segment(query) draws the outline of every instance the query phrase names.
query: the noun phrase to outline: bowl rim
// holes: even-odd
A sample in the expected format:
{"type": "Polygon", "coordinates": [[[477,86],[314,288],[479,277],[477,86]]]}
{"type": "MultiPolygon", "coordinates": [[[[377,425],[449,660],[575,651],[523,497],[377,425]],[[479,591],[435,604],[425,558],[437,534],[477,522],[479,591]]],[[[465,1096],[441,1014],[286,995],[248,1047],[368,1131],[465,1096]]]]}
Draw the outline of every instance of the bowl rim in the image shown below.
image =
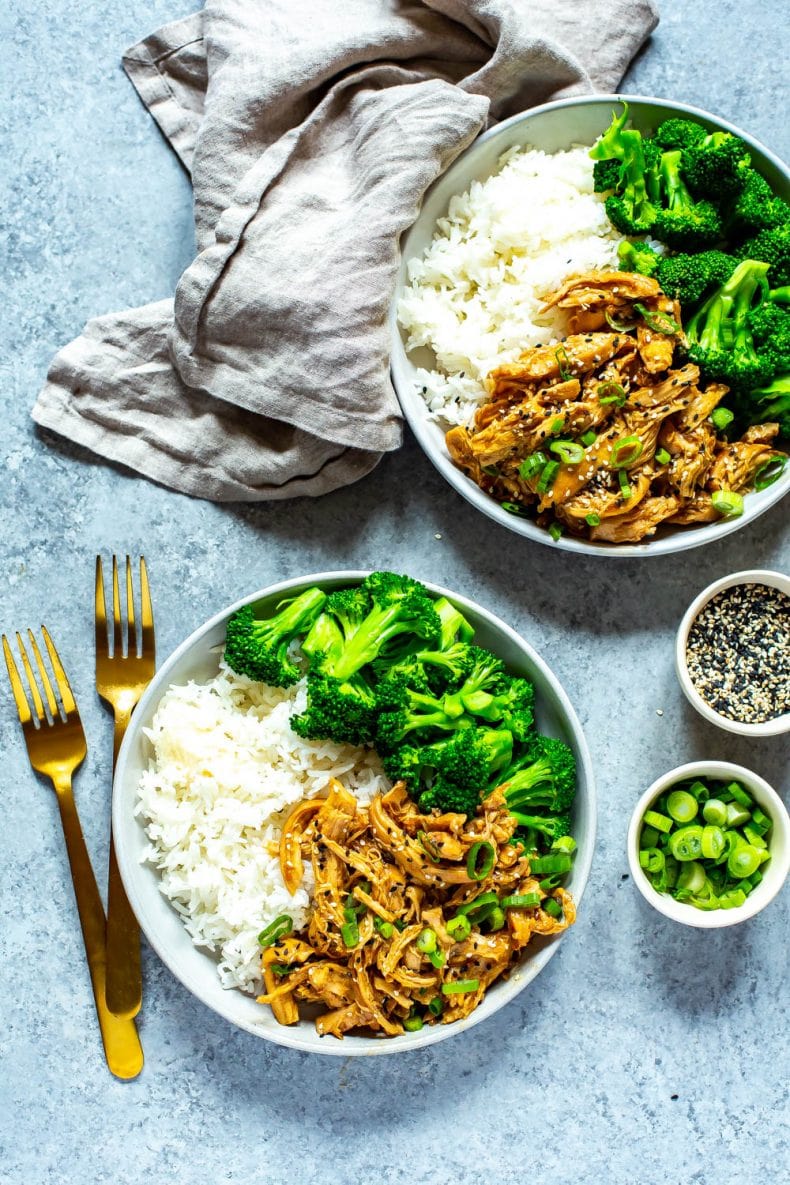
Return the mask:
{"type": "MultiPolygon", "coordinates": [[[[512,1001],[539,973],[558,949],[562,933],[544,941],[520,973],[517,966],[508,980],[499,980],[496,1006],[488,1012],[479,1007],[467,1017],[450,1025],[425,1026],[419,1033],[390,1038],[350,1038],[332,1043],[308,1041],[296,1035],[300,1026],[265,1029],[246,1022],[204,998],[181,969],[177,955],[141,922],[147,940],[165,966],[198,1000],[237,1027],[276,1044],[306,1052],[336,1056],[383,1056],[398,1053],[406,1053],[453,1037],[482,1022],[512,1001]]],[[[149,919],[146,910],[135,874],[139,866],[125,840],[126,828],[141,825],[135,817],[129,818],[121,790],[129,776],[127,770],[150,708],[162,697],[170,681],[170,672],[200,641],[238,609],[259,600],[276,597],[304,585],[351,582],[363,579],[372,569],[326,571],[282,580],[241,598],[217,612],[188,635],[159,668],[134,711],[119,752],[113,779],[112,824],[120,875],[135,917],[149,919]]],[[[517,647],[532,670],[538,670],[556,698],[557,707],[575,746],[589,817],[589,825],[584,844],[579,846],[574,864],[575,877],[574,899],[578,907],[586,888],[592,864],[597,826],[597,797],[591,756],[582,725],[559,679],[535,649],[505,621],[470,598],[427,580],[421,582],[436,596],[446,596],[465,610],[470,609],[496,632],[504,635],[517,647]]],[[[172,904],[161,894],[161,900],[172,910],[172,904]]],[[[227,989],[232,1000],[239,989],[227,989]]],[[[184,940],[191,942],[185,929],[184,940]]]]}
{"type": "MultiPolygon", "coordinates": [[[[639,797],[631,815],[626,839],[627,855],[632,880],[646,901],[667,918],[698,929],[719,929],[745,921],[757,914],[779,895],[790,871],[790,817],[778,792],[760,775],[736,763],[711,759],[701,759],[678,766],[657,778],[639,797]],[[769,882],[763,880],[749,895],[743,905],[729,910],[702,911],[687,903],[677,902],[669,895],[659,893],[650,883],[638,860],[638,838],[644,813],[661,793],[672,785],[692,777],[738,780],[744,783],[762,807],[771,812],[773,832],[772,845],[780,836],[782,841],[781,861],[777,866],[777,875],[769,882]]],[[[772,851],[772,866],[776,857],[772,851]]]]}
{"type": "Polygon", "coordinates": [[[677,631],[675,642],[675,669],[682,690],[686,698],[703,718],[720,728],[731,733],[758,738],[779,735],[790,731],[790,712],[763,722],[753,724],[729,719],[713,709],[701,696],[689,674],[686,658],[686,649],[689,632],[694,621],[705,606],[720,592],[740,584],[763,584],[780,590],[790,597],[790,578],[778,571],[766,569],[746,569],[723,577],[712,582],[695,597],[684,614],[677,631]]]}
{"type": "Polygon", "coordinates": [[[408,261],[416,255],[408,250],[410,241],[432,194],[485,145],[508,129],[553,111],[582,106],[599,106],[614,102],[658,106],[695,118],[737,135],[785,177],[790,188],[790,167],[761,141],[728,120],[691,104],[655,96],[610,93],[578,96],[555,100],[513,115],[489,128],[474,140],[431,185],[424,195],[415,221],[404,233],[401,240],[399,269],[389,311],[390,365],[393,386],[404,417],[426,456],[455,491],[475,508],[520,537],[577,554],[607,558],[649,558],[674,554],[714,542],[748,525],[770,509],[790,490],[790,468],[754,501],[754,490],[748,496],[746,513],[736,518],[726,518],[714,523],[676,530],[674,534],[634,544],[608,544],[576,539],[564,534],[556,540],[531,520],[508,514],[455,466],[433,436],[438,424],[429,417],[425,403],[415,394],[413,377],[406,372],[409,361],[397,316],[397,307],[403,288],[408,261]]]}

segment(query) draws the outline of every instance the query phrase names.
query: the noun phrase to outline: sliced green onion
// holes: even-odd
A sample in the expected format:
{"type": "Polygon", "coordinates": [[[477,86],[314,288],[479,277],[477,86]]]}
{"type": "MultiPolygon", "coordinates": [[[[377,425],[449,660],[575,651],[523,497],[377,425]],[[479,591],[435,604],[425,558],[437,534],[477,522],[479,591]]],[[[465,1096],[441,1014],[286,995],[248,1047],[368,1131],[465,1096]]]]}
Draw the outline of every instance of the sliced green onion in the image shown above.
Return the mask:
{"type": "Polygon", "coordinates": [[[427,957],[433,966],[438,969],[444,966],[446,962],[446,955],[444,951],[439,950],[435,950],[427,953],[427,957]]]}
{"type": "Polygon", "coordinates": [[[562,917],[563,911],[561,903],[552,897],[547,897],[543,902],[542,906],[543,910],[551,916],[557,919],[562,917]]]}
{"type": "Polygon", "coordinates": [[[616,317],[610,312],[606,310],[605,315],[606,321],[613,330],[618,333],[623,332],[627,332],[635,328],[636,323],[635,321],[627,322],[618,321],[616,317]]]}
{"type": "Polygon", "coordinates": [[[694,795],[682,790],[671,791],[667,799],[667,812],[677,823],[689,823],[697,815],[699,807],[694,795]]]}
{"type": "Polygon", "coordinates": [[[689,787],[689,793],[693,794],[698,802],[704,802],[711,798],[710,793],[706,785],[702,782],[696,779],[689,787]]]}
{"type": "Polygon", "coordinates": [[[424,928],[418,936],[415,942],[416,949],[421,953],[428,954],[436,950],[437,941],[435,931],[429,928],[424,928]]]}
{"type": "Polygon", "coordinates": [[[702,811],[703,817],[706,823],[722,827],[726,825],[728,821],[727,805],[717,798],[712,798],[703,804],[702,811]]]}
{"type": "Polygon", "coordinates": [[[553,418],[550,427],[550,433],[553,435],[561,431],[565,425],[566,417],[564,415],[553,418]]]}
{"type": "Polygon", "coordinates": [[[545,453],[539,451],[529,455],[523,460],[519,466],[519,473],[521,477],[528,479],[540,472],[547,463],[549,459],[545,453]]]}
{"type": "Polygon", "coordinates": [[[564,530],[562,525],[557,522],[552,522],[548,529],[551,537],[556,543],[562,535],[564,530]]]}
{"type": "Polygon", "coordinates": [[[424,830],[417,830],[417,839],[423,849],[434,863],[439,863],[441,860],[441,853],[434,841],[430,838],[424,830]]]}
{"type": "Polygon", "coordinates": [[[258,943],[262,948],[266,948],[277,943],[282,938],[290,934],[293,930],[293,920],[288,914],[281,914],[262,931],[258,934],[258,943]]]}
{"type": "Polygon", "coordinates": [[[764,835],[770,828],[772,824],[771,820],[759,807],[755,807],[752,814],[751,825],[759,830],[764,835]]]}
{"type": "Polygon", "coordinates": [[[617,407],[623,406],[627,399],[627,394],[624,388],[616,382],[611,381],[600,384],[597,388],[596,393],[600,404],[605,405],[613,404],[617,407]]]}
{"type": "Polygon", "coordinates": [[[582,461],[584,457],[584,450],[580,444],[570,440],[558,440],[552,442],[549,447],[551,452],[555,453],[561,460],[564,464],[575,465],[582,461]]]}
{"type": "Polygon", "coordinates": [[[294,969],[294,964],[287,964],[273,963],[268,966],[270,970],[279,977],[284,977],[291,973],[294,969]]]}
{"type": "Polygon", "coordinates": [[[485,879],[493,868],[495,860],[495,850],[493,845],[486,841],[481,841],[472,845],[469,851],[466,864],[467,873],[470,879],[478,881],[485,879]]]}
{"type": "Polygon", "coordinates": [[[483,920],[488,932],[494,932],[503,928],[506,922],[506,916],[503,910],[500,906],[494,906],[483,920]]]}
{"type": "Polygon", "coordinates": [[[696,823],[680,828],[671,835],[669,841],[669,849],[674,858],[682,862],[696,861],[701,854],[702,827],[696,823]]]}
{"type": "Polygon", "coordinates": [[[350,949],[355,947],[359,944],[360,936],[359,927],[356,921],[352,922],[346,921],[340,928],[341,937],[345,946],[350,949]]]}
{"type": "Polygon", "coordinates": [[[725,836],[720,826],[709,824],[703,827],[701,842],[701,854],[705,858],[717,860],[724,850],[726,845],[725,836]]]}
{"type": "Polygon", "coordinates": [[[784,471],[787,463],[787,457],[775,456],[770,458],[757,469],[754,476],[754,486],[755,490],[760,491],[767,488],[779,479],[784,471]]]}
{"type": "Polygon", "coordinates": [[[501,904],[502,908],[506,909],[511,908],[533,908],[539,905],[542,899],[540,894],[536,892],[529,892],[529,893],[506,896],[502,899],[501,904]]]}
{"type": "Polygon", "coordinates": [[[457,907],[456,913],[455,917],[467,916],[476,913],[481,909],[490,905],[494,905],[498,904],[498,898],[496,893],[491,890],[481,894],[476,898],[457,907]]]}
{"type": "Polygon", "coordinates": [[[462,942],[471,934],[471,924],[468,918],[462,914],[449,920],[446,924],[446,931],[455,942],[462,942]]]}
{"type": "Polygon", "coordinates": [[[440,1017],[444,1009],[444,1004],[440,996],[438,996],[431,1000],[427,1006],[430,1013],[435,1017],[440,1017]]]}
{"type": "Polygon", "coordinates": [[[761,861],[760,852],[750,844],[742,841],[730,852],[727,862],[727,868],[730,875],[738,879],[747,878],[757,871],[761,861]]]}
{"type": "Polygon", "coordinates": [[[511,514],[522,517],[528,517],[528,513],[527,509],[524,505],[506,501],[499,503],[502,509],[511,514]]]}
{"type": "Polygon", "coordinates": [[[637,435],[631,435],[620,440],[613,446],[610,455],[610,462],[613,468],[622,468],[632,465],[641,455],[643,451],[643,444],[637,435]]]}
{"type": "Polygon", "coordinates": [[[655,332],[667,335],[673,335],[680,332],[680,327],[677,322],[666,314],[656,310],[648,310],[642,303],[634,303],[634,309],[639,312],[648,327],[655,332]]]}
{"type": "Polygon", "coordinates": [[[566,350],[564,346],[560,345],[554,352],[558,365],[560,377],[564,381],[570,380],[573,376],[572,372],[570,368],[571,364],[566,350]]]}
{"type": "Polygon", "coordinates": [[[557,852],[529,859],[531,875],[539,875],[564,873],[570,870],[573,862],[571,855],[557,852]]]}
{"type": "Polygon", "coordinates": [[[659,838],[659,834],[658,830],[650,826],[643,826],[641,832],[639,839],[640,848],[646,849],[656,847],[659,838]]]}
{"type": "Polygon", "coordinates": [[[646,867],[648,872],[652,874],[663,872],[665,865],[665,857],[663,852],[659,849],[655,848],[640,853],[640,864],[642,855],[647,855],[647,860],[646,867]]]}
{"type": "Polygon", "coordinates": [[[424,1026],[424,1022],[420,1016],[413,1012],[403,1020],[403,1028],[409,1032],[421,1030],[424,1026]]]}
{"type": "Polygon", "coordinates": [[[701,890],[705,883],[706,877],[704,867],[694,859],[686,862],[679,872],[677,882],[678,888],[685,890],[693,894],[697,893],[701,890]]]}
{"type": "Polygon", "coordinates": [[[720,431],[724,431],[734,419],[734,414],[731,410],[722,407],[718,407],[712,411],[710,418],[715,428],[720,431]]]}
{"type": "Polygon", "coordinates": [[[441,990],[444,995],[464,994],[474,992],[478,990],[480,985],[479,979],[469,979],[443,983],[441,990]]]}
{"type": "Polygon", "coordinates": [[[661,465],[668,464],[671,460],[671,455],[665,448],[661,448],[656,451],[655,456],[656,461],[661,465]]]}
{"type": "Polygon", "coordinates": [[[591,446],[597,439],[597,435],[594,430],[590,429],[580,436],[579,441],[585,448],[591,446]]]}
{"type": "Polygon", "coordinates": [[[719,897],[718,902],[720,908],[725,909],[737,908],[743,905],[746,900],[746,894],[740,889],[733,889],[725,892],[719,897]]]}
{"type": "Polygon", "coordinates": [[[628,500],[631,496],[631,489],[625,469],[618,469],[618,478],[621,494],[624,500],[628,500]]]}
{"type": "Polygon", "coordinates": [[[673,820],[666,816],[655,811],[647,810],[643,817],[643,822],[655,828],[661,832],[667,833],[671,831],[673,824],[673,820]]]}
{"type": "Polygon", "coordinates": [[[738,782],[734,781],[728,784],[727,789],[731,796],[731,800],[738,803],[751,811],[754,804],[752,797],[742,788],[738,782]]]}
{"type": "Polygon", "coordinates": [[[550,851],[567,853],[572,855],[577,850],[577,844],[574,838],[570,835],[565,835],[559,837],[552,842],[550,851]]]}
{"type": "Polygon", "coordinates": [[[395,928],[393,924],[378,917],[374,918],[374,927],[381,937],[388,939],[393,936],[395,928]]]}
{"type": "Polygon", "coordinates": [[[596,513],[590,513],[585,516],[585,521],[589,526],[594,527],[600,525],[601,520],[599,515],[596,513]]]}
{"type": "Polygon", "coordinates": [[[711,502],[715,510],[721,515],[726,518],[732,518],[741,516],[744,508],[744,500],[742,494],[727,490],[716,490],[711,495],[711,502]]]}
{"type": "Polygon", "coordinates": [[[743,833],[747,841],[754,847],[760,849],[766,848],[767,844],[761,833],[748,824],[744,824],[743,833]]]}
{"type": "Polygon", "coordinates": [[[727,804],[727,826],[732,828],[741,826],[749,821],[751,817],[750,811],[744,806],[734,801],[727,804]]]}
{"type": "Polygon", "coordinates": [[[536,492],[542,494],[547,492],[551,487],[560,468],[560,462],[556,461],[549,461],[544,467],[536,487],[536,492]]]}

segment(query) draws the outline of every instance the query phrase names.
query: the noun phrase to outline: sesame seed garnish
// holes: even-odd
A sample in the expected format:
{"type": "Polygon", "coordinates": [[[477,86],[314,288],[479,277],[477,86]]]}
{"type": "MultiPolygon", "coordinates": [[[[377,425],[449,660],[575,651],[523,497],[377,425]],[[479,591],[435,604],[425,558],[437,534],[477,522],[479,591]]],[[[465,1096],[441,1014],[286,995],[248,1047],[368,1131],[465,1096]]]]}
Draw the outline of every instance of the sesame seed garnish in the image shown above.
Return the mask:
{"type": "Polygon", "coordinates": [[[776,718],[790,711],[790,598],[781,590],[760,584],[742,584],[724,590],[711,599],[694,620],[687,640],[686,661],[689,675],[699,694],[712,709],[726,718],[748,724],[758,724],[776,718]]]}

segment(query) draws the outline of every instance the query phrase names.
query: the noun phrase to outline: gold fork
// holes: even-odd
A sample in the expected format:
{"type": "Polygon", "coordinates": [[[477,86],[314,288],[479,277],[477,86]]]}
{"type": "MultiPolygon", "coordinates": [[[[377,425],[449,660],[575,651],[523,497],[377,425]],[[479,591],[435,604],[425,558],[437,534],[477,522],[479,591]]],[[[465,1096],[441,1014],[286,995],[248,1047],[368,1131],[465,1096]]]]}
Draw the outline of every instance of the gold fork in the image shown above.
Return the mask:
{"type": "MultiPolygon", "coordinates": [[[[140,557],[141,612],[139,624],[135,620],[134,589],[130,556],[126,556],[125,589],[126,617],[123,621],[118,565],[115,555],[112,561],[112,643],[108,627],[102,561],[99,555],[96,562],[95,610],[96,689],[100,697],[113,708],[114,724],[113,773],[120,747],[132,712],[155,671],[155,644],[154,621],[145,559],[140,557]]],[[[142,1000],[142,984],[139,929],[122,884],[111,833],[108,884],[106,997],[108,1006],[116,1016],[131,1018],[138,1013],[142,1000]]]]}
{"type": "Polygon", "coordinates": [[[116,1017],[108,1010],[105,999],[105,916],[83,835],[72,790],[72,775],[86,757],[87,748],[83,728],[70,686],[56,649],[46,628],[42,626],[41,632],[49,657],[58,693],[57,698],[35,637],[28,629],[29,644],[43,691],[43,697],[22,638],[17,632],[16,640],[30,695],[29,702],[7,637],[3,635],[3,648],[10,681],[32,768],[51,780],[57,797],[89,968],[97,1014],[108,1067],[120,1079],[136,1078],[143,1066],[143,1053],[134,1022],[116,1017]]]}

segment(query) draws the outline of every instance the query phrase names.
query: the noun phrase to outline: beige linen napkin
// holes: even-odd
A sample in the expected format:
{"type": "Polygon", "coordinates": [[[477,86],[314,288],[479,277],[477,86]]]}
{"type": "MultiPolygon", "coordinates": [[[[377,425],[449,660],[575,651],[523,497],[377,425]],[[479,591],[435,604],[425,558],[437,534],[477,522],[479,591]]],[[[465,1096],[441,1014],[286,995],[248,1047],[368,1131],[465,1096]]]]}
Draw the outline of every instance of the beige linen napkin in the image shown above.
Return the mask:
{"type": "Polygon", "coordinates": [[[202,12],[169,25],[126,52],[124,66],[137,91],[193,178],[198,254],[178,283],[175,299],[96,318],[56,356],[32,414],[37,423],[178,491],[220,501],[276,499],[320,494],[358,479],[400,443],[400,414],[389,376],[386,320],[401,233],[414,221],[425,190],[488,123],[546,100],[598,90],[612,91],[657,20],[651,0],[225,0],[209,0],[202,12]]]}

